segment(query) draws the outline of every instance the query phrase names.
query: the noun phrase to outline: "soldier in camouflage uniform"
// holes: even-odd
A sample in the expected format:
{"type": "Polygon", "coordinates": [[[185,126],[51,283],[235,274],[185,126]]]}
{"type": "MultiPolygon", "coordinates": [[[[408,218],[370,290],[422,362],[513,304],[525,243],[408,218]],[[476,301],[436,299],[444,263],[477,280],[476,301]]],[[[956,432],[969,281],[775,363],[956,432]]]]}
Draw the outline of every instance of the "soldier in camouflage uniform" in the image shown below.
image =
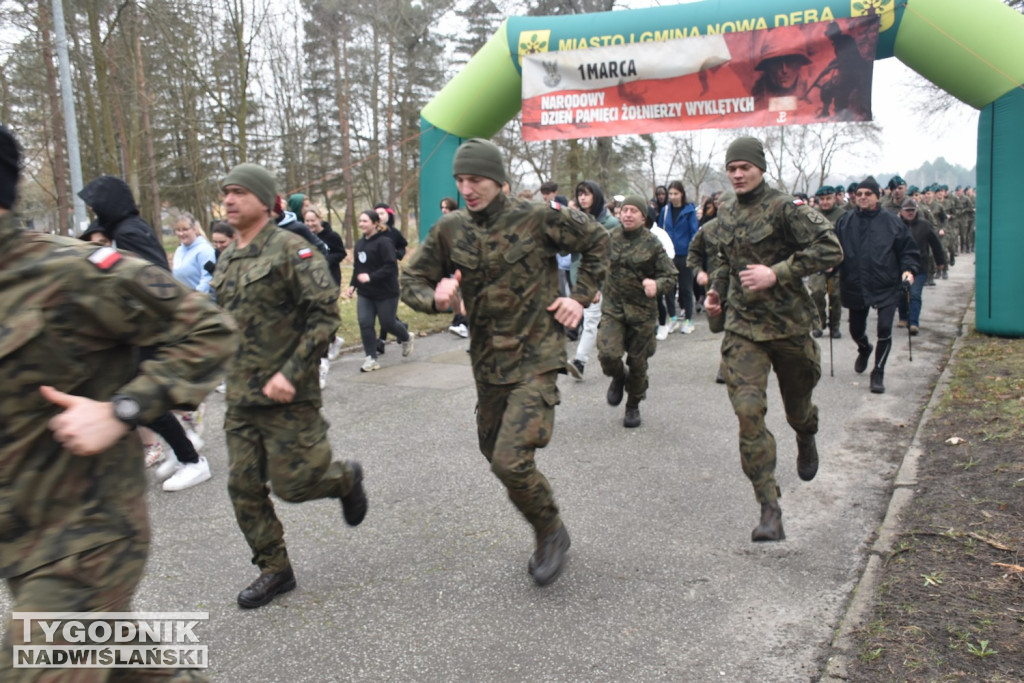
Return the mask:
{"type": "Polygon", "coordinates": [[[974,254],[975,248],[976,220],[976,194],[974,189],[970,186],[965,188],[965,195],[967,202],[966,208],[967,214],[967,251],[974,254]]]}
{"type": "MultiPolygon", "coordinates": [[[[817,338],[823,335],[822,329],[827,329],[832,339],[841,339],[841,303],[839,291],[838,273],[827,274],[822,271],[808,276],[808,286],[818,314],[819,322],[812,330],[812,335],[817,338]]],[[[816,193],[819,203],[819,210],[834,227],[845,211],[834,204],[834,188],[823,186],[816,193]]]]}
{"type": "MultiPolygon", "coordinates": [[[[880,206],[891,213],[898,215],[907,196],[907,182],[901,177],[897,175],[891,178],[887,184],[889,192],[880,202],[880,206]]],[[[835,220],[832,224],[835,225],[835,220]]]]}
{"type": "Polygon", "coordinates": [[[605,375],[612,378],[606,397],[609,405],[616,406],[621,403],[624,389],[627,396],[624,424],[628,429],[641,425],[639,403],[646,397],[648,360],[656,351],[655,330],[657,326],[657,295],[672,294],[678,273],[659,240],[645,228],[646,200],[638,195],[630,195],[624,199],[619,215],[620,225],[610,231],[608,277],[603,291],[604,301],[597,343],[599,360],[605,375]]]}
{"type": "Polygon", "coordinates": [[[752,541],[775,541],[785,539],[778,499],[781,493],[775,481],[776,441],[765,425],[767,379],[772,369],[776,372],[788,422],[797,433],[797,471],[802,480],[813,480],[819,464],[815,440],[819,416],[811,395],[820,375],[820,350],[809,334],[817,314],[801,278],[839,265],[843,253],[831,225],[819,212],[791,196],[769,187],[763,176],[767,165],[761,140],[742,136],[729,145],[726,156],[726,170],[737,196],[722,206],[717,217],[724,240],[720,246],[721,263],[714,273],[707,297],[707,312],[714,317],[723,312],[722,296],[725,292],[725,336],[722,347],[729,396],[739,422],[739,444],[743,470],[752,483],[757,501],[761,504],[761,521],[752,533],[752,541]]]}
{"type": "MultiPolygon", "coordinates": [[[[13,136],[0,126],[0,382],[4,389],[0,407],[0,569],[12,596],[14,612],[130,612],[130,601],[143,572],[149,544],[142,443],[133,428],[174,408],[194,409],[216,384],[235,341],[234,325],[206,297],[177,283],[170,273],[112,248],[23,230],[13,214],[19,155],[13,136]],[[155,347],[153,357],[139,367],[133,357],[140,346],[155,347]]],[[[121,677],[133,680],[201,680],[188,672],[93,669],[57,670],[13,669],[12,646],[46,642],[36,620],[26,642],[21,625],[8,620],[0,656],[0,680],[9,681],[68,680],[95,682],[121,677]]]]}
{"type": "Polygon", "coordinates": [[[366,515],[367,503],[362,484],[362,468],[357,462],[332,461],[326,423],[320,412],[319,364],[339,324],[336,289],[323,256],[298,235],[277,228],[270,214],[276,198],[274,177],[265,169],[252,163],[235,166],[222,183],[226,221],[236,229],[237,238],[220,256],[212,283],[220,304],[234,316],[242,336],[227,376],[225,427],[229,459],[229,493],[239,525],[253,552],[252,562],[261,570],[260,576],[237,596],[242,608],[257,608],[297,586],[279,522],[267,486],[268,480],[276,496],[291,503],[327,498],[340,499],[346,523],[356,527],[366,515]]]}
{"type": "MultiPolygon", "coordinates": [[[[707,287],[709,280],[709,274],[714,272],[720,264],[720,245],[723,240],[716,217],[701,226],[697,233],[691,241],[687,256],[687,266],[694,274],[695,281],[703,287],[707,287]]],[[[714,317],[708,316],[709,330],[716,334],[723,331],[724,319],[721,315],[714,317]]],[[[725,384],[725,368],[724,361],[720,361],[715,380],[717,384],[725,384]]],[[[734,199],[734,195],[730,192],[721,194],[716,201],[716,208],[720,208],[727,199],[734,199]]],[[[718,296],[724,299],[721,291],[718,296]]]]}
{"type": "MultiPolygon", "coordinates": [[[[959,218],[956,203],[949,193],[948,186],[944,184],[937,187],[936,194],[936,200],[941,206],[946,215],[945,236],[948,245],[949,261],[950,266],[955,265],[955,258],[959,251],[959,218]]],[[[949,275],[944,273],[944,279],[949,275]]],[[[940,237],[943,236],[940,230],[940,237]]]]}
{"type": "Polygon", "coordinates": [[[477,421],[479,448],[507,490],[509,497],[535,530],[537,546],[527,566],[537,585],[547,585],[559,576],[570,539],[548,482],[535,465],[535,449],[546,446],[552,435],[555,406],[560,402],[555,378],[565,367],[565,329],[578,325],[584,308],[600,289],[607,270],[608,231],[582,212],[559,205],[529,202],[504,196],[500,186],[507,181],[503,158],[497,147],[484,139],[469,139],[461,145],[453,161],[453,176],[467,207],[440,217],[401,274],[402,301],[421,312],[446,312],[456,300],[460,284],[470,331],[470,356],[478,394],[477,421]],[[580,253],[578,275],[568,297],[560,296],[556,254],[580,253]]]}

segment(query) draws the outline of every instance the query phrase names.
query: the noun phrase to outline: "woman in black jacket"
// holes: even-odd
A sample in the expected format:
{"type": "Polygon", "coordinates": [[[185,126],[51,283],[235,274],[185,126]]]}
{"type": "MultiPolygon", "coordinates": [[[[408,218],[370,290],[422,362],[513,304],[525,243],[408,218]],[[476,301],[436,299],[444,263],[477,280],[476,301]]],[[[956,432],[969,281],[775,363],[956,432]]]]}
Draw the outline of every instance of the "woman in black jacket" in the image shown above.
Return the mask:
{"type": "Polygon", "coordinates": [[[396,316],[399,297],[398,270],[394,244],[381,229],[380,218],[374,210],[366,210],[359,215],[358,226],[363,236],[354,247],[353,273],[348,292],[350,297],[358,290],[357,312],[362,344],[367,355],[360,371],[367,372],[379,369],[375,329],[375,319],[379,319],[382,331],[393,333],[402,344],[402,355],[407,356],[413,351],[413,335],[398,322],[396,316]]]}
{"type": "Polygon", "coordinates": [[[333,231],[329,222],[323,221],[318,210],[314,207],[310,206],[306,211],[303,217],[304,223],[314,234],[328,246],[329,252],[326,256],[330,274],[339,287],[341,279],[340,265],[347,255],[347,251],[340,235],[333,231]]]}

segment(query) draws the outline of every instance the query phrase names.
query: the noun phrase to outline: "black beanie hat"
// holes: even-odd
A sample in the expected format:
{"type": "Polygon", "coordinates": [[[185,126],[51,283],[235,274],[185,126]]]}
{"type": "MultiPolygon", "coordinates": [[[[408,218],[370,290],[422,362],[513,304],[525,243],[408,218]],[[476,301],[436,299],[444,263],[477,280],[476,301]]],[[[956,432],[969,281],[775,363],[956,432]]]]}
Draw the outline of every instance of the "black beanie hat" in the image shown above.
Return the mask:
{"type": "Polygon", "coordinates": [[[453,175],[473,175],[492,179],[500,185],[508,182],[502,154],[499,148],[489,141],[479,138],[472,138],[465,141],[457,150],[453,162],[453,175]]]}
{"type": "Polygon", "coordinates": [[[767,166],[763,144],[759,139],[752,137],[740,137],[735,140],[729,145],[726,155],[726,165],[735,161],[746,161],[751,163],[763,171],[765,171],[767,166]]]}
{"type": "Polygon", "coordinates": [[[0,124],[0,207],[10,209],[14,206],[17,196],[17,186],[20,173],[20,149],[16,140],[11,132],[5,127],[0,124]]]}
{"type": "Polygon", "coordinates": [[[872,176],[868,176],[857,185],[857,190],[870,190],[876,197],[880,197],[880,187],[876,180],[872,176]]]}

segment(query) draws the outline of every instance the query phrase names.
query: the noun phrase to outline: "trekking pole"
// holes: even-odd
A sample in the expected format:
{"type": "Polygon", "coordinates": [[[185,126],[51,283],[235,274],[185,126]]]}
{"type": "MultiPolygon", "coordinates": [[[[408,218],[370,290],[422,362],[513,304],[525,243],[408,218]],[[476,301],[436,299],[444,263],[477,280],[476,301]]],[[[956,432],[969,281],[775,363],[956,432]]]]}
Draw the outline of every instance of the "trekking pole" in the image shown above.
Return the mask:
{"type": "MultiPolygon", "coordinates": [[[[911,300],[911,288],[910,283],[906,280],[902,280],[902,286],[907,305],[907,310],[909,315],[911,300]]],[[[908,341],[909,361],[913,362],[912,349],[912,335],[909,322],[907,327],[908,331],[908,341]]]]}
{"type": "Polygon", "coordinates": [[[827,308],[829,346],[830,368],[830,377],[834,377],[833,338],[831,332],[833,328],[833,309],[832,305],[833,285],[833,280],[831,275],[826,272],[827,308]]]}

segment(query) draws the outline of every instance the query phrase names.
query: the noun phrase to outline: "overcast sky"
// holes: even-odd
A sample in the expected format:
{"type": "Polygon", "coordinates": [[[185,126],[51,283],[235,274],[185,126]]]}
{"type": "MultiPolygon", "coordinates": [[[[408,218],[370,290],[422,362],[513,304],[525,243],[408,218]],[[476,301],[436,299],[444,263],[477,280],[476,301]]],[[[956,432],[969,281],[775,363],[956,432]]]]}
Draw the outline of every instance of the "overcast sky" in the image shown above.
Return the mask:
{"type": "Polygon", "coordinates": [[[957,101],[948,115],[927,125],[913,113],[913,102],[922,98],[921,93],[911,84],[924,82],[923,78],[893,57],[875,62],[873,85],[872,107],[874,120],[883,128],[883,150],[877,168],[897,170],[902,173],[940,157],[971,170],[976,165],[978,110],[957,101]]]}

